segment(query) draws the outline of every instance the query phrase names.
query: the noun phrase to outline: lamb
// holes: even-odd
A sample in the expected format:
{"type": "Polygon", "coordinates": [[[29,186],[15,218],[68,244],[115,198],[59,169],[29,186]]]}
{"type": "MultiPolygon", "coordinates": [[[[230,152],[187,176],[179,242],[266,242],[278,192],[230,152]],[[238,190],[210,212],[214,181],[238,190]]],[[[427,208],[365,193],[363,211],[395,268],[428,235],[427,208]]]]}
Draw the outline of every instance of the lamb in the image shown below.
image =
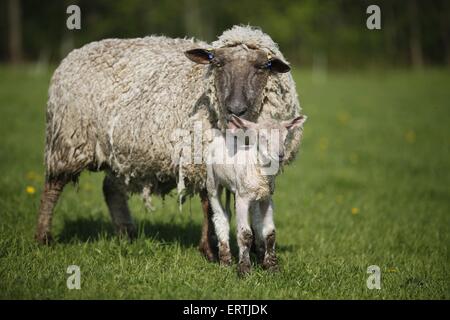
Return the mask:
{"type": "MultiPolygon", "coordinates": [[[[105,171],[103,191],[112,220],[118,232],[133,236],[137,233],[127,205],[127,194],[134,193],[165,195],[178,186],[180,191],[188,195],[200,194],[205,217],[200,247],[208,258],[212,257],[210,242],[210,210],[206,189],[206,166],[181,157],[178,153],[178,141],[173,141],[173,132],[179,129],[192,133],[198,123],[204,132],[212,128],[225,129],[230,116],[235,113],[248,120],[275,118],[284,119],[299,115],[300,109],[294,82],[289,72],[290,68],[275,43],[259,29],[243,26],[236,26],[224,32],[212,45],[191,39],[175,39],[159,36],[131,39],[108,39],[88,44],[71,52],[61,63],[54,73],[50,83],[46,117],[45,182],[40,204],[36,238],[41,243],[47,244],[52,240],[51,225],[54,207],[65,185],[77,180],[82,170],[105,171]]],[[[292,160],[299,146],[301,132],[294,132],[290,137],[286,163],[292,160]]],[[[207,135],[200,135],[201,146],[207,146],[210,141],[207,135]]]]}
{"type": "Polygon", "coordinates": [[[207,189],[210,202],[214,212],[212,217],[219,242],[219,254],[220,264],[231,265],[231,256],[229,244],[229,212],[223,210],[220,199],[224,187],[235,194],[235,198],[237,229],[237,237],[239,249],[239,260],[238,269],[240,276],[248,273],[251,267],[249,254],[253,239],[252,228],[255,233],[255,241],[257,253],[264,268],[271,270],[277,270],[277,260],[275,252],[275,227],[273,219],[273,205],[272,196],[275,185],[275,177],[279,169],[278,164],[285,159],[285,144],[288,131],[303,127],[306,117],[300,116],[287,121],[277,122],[273,120],[263,121],[257,124],[240,118],[236,116],[232,116],[229,126],[235,133],[235,129],[253,130],[253,137],[246,145],[244,137],[250,138],[248,134],[243,137],[242,133],[237,140],[221,134],[217,135],[209,146],[207,177],[207,189]],[[251,212],[252,229],[249,224],[249,211],[251,212]]]}

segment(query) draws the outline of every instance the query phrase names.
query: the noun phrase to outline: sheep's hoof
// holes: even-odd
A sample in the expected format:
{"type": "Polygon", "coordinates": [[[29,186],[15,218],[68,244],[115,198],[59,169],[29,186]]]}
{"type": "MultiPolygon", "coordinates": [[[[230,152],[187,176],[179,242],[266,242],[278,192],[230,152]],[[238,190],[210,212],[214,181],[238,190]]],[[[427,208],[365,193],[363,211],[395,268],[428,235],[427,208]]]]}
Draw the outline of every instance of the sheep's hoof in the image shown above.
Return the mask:
{"type": "Polygon", "coordinates": [[[53,243],[54,241],[52,236],[50,232],[39,232],[35,234],[35,239],[39,244],[44,245],[49,245],[53,243]]]}
{"type": "Polygon", "coordinates": [[[243,278],[250,274],[251,270],[251,265],[249,262],[245,262],[241,261],[238,265],[238,273],[239,277],[243,278]]]}
{"type": "Polygon", "coordinates": [[[199,249],[200,253],[210,262],[214,262],[217,261],[217,260],[209,245],[203,242],[201,244],[200,242],[199,249]]]}
{"type": "Polygon", "coordinates": [[[118,236],[121,237],[126,237],[131,241],[135,240],[137,237],[137,232],[136,228],[134,224],[122,224],[117,226],[116,227],[118,236]]]}

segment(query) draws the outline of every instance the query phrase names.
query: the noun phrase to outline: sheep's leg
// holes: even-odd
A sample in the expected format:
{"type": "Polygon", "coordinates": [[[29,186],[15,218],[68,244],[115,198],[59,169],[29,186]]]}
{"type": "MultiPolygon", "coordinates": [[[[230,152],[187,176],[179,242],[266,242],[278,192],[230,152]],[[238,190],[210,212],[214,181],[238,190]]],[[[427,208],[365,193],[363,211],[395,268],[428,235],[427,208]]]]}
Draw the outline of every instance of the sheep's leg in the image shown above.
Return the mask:
{"type": "Polygon", "coordinates": [[[220,264],[228,266],[232,264],[231,253],[229,243],[229,235],[230,229],[229,222],[229,218],[228,214],[224,211],[220,202],[219,196],[213,196],[209,198],[213,213],[212,219],[214,224],[216,235],[218,239],[219,259],[220,264]]]}
{"type": "Polygon", "coordinates": [[[236,195],[236,210],[237,232],[237,237],[239,249],[239,258],[238,271],[241,276],[243,276],[249,273],[251,269],[250,253],[250,249],[252,244],[253,238],[252,232],[249,224],[248,213],[250,204],[248,200],[241,198],[236,195]]]}
{"type": "Polygon", "coordinates": [[[118,234],[121,235],[127,235],[131,239],[135,238],[137,234],[135,226],[131,217],[127,202],[128,198],[124,187],[122,183],[117,179],[111,175],[107,174],[103,182],[103,191],[106,202],[114,225],[118,234]]]}
{"type": "Polygon", "coordinates": [[[265,244],[265,252],[263,262],[262,264],[264,268],[273,271],[278,271],[278,263],[275,251],[275,227],[273,219],[273,203],[271,199],[260,202],[260,211],[262,215],[262,219],[261,230],[262,234],[265,244]]]}
{"type": "Polygon", "coordinates": [[[202,233],[200,242],[199,247],[200,252],[210,261],[216,261],[216,255],[213,248],[217,248],[217,240],[214,233],[214,225],[212,219],[213,214],[212,209],[209,202],[207,191],[205,188],[200,193],[202,207],[204,215],[203,223],[202,228],[202,233]]]}
{"type": "Polygon", "coordinates": [[[50,244],[53,240],[51,233],[51,229],[52,219],[54,208],[62,191],[68,180],[64,178],[58,179],[52,178],[46,180],[41,198],[38,221],[36,233],[35,238],[39,243],[44,244],[50,244]]]}
{"type": "Polygon", "coordinates": [[[263,216],[261,213],[259,202],[256,202],[251,205],[250,209],[251,215],[252,229],[254,236],[254,241],[252,247],[253,251],[257,256],[258,262],[262,264],[264,259],[266,249],[265,246],[265,238],[263,234],[263,216]]]}

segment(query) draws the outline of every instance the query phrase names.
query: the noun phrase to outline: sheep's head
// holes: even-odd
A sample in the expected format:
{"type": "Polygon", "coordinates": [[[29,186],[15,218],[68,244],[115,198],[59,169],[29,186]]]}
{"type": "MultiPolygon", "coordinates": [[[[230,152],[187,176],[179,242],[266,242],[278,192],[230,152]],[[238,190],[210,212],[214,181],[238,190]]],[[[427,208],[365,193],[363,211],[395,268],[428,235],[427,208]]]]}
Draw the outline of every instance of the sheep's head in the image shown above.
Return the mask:
{"type": "MultiPolygon", "coordinates": [[[[249,139],[257,142],[257,148],[258,146],[259,155],[264,163],[268,164],[273,162],[280,163],[285,160],[285,148],[288,132],[296,128],[302,127],[307,117],[303,115],[284,121],[266,120],[256,123],[249,121],[233,115],[229,121],[228,128],[235,132],[236,129],[241,129],[245,131],[249,130],[253,132],[253,137],[258,137],[258,139],[249,139]]],[[[242,138],[241,141],[245,141],[242,138]]]]}
{"type": "Polygon", "coordinates": [[[290,70],[289,65],[281,59],[269,53],[265,50],[256,48],[252,49],[244,45],[237,45],[239,46],[226,47],[214,49],[209,49],[199,48],[186,51],[185,55],[194,62],[201,64],[209,64],[213,73],[217,97],[222,118],[230,120],[231,116],[235,115],[248,120],[256,120],[260,112],[264,89],[270,76],[277,73],[284,73],[290,70]]]}

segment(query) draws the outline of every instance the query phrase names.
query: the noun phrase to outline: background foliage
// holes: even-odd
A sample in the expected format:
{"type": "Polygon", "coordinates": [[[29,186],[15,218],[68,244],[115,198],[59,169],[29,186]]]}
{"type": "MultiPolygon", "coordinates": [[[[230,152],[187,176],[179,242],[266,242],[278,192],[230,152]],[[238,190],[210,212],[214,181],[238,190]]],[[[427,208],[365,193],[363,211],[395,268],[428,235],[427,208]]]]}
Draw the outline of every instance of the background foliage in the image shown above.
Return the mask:
{"type": "Polygon", "coordinates": [[[0,59],[5,60],[18,59],[47,61],[58,61],[72,49],[88,42],[109,37],[134,37],[159,34],[175,37],[197,37],[211,42],[224,30],[235,24],[248,24],[259,26],[276,40],[291,62],[306,65],[349,67],[391,65],[420,67],[425,64],[450,64],[450,2],[445,0],[422,1],[416,0],[380,0],[374,1],[362,0],[250,0],[240,1],[218,0],[98,0],[58,1],[8,0],[0,3],[0,24],[1,28],[0,59]],[[18,5],[21,49],[18,57],[12,57],[10,49],[11,12],[10,7],[18,5]],[[68,31],[65,23],[67,18],[66,9],[69,4],[79,4],[82,14],[82,29],[75,31],[68,31]],[[382,17],[382,30],[371,31],[366,28],[366,7],[371,4],[380,5],[382,17]]]}

